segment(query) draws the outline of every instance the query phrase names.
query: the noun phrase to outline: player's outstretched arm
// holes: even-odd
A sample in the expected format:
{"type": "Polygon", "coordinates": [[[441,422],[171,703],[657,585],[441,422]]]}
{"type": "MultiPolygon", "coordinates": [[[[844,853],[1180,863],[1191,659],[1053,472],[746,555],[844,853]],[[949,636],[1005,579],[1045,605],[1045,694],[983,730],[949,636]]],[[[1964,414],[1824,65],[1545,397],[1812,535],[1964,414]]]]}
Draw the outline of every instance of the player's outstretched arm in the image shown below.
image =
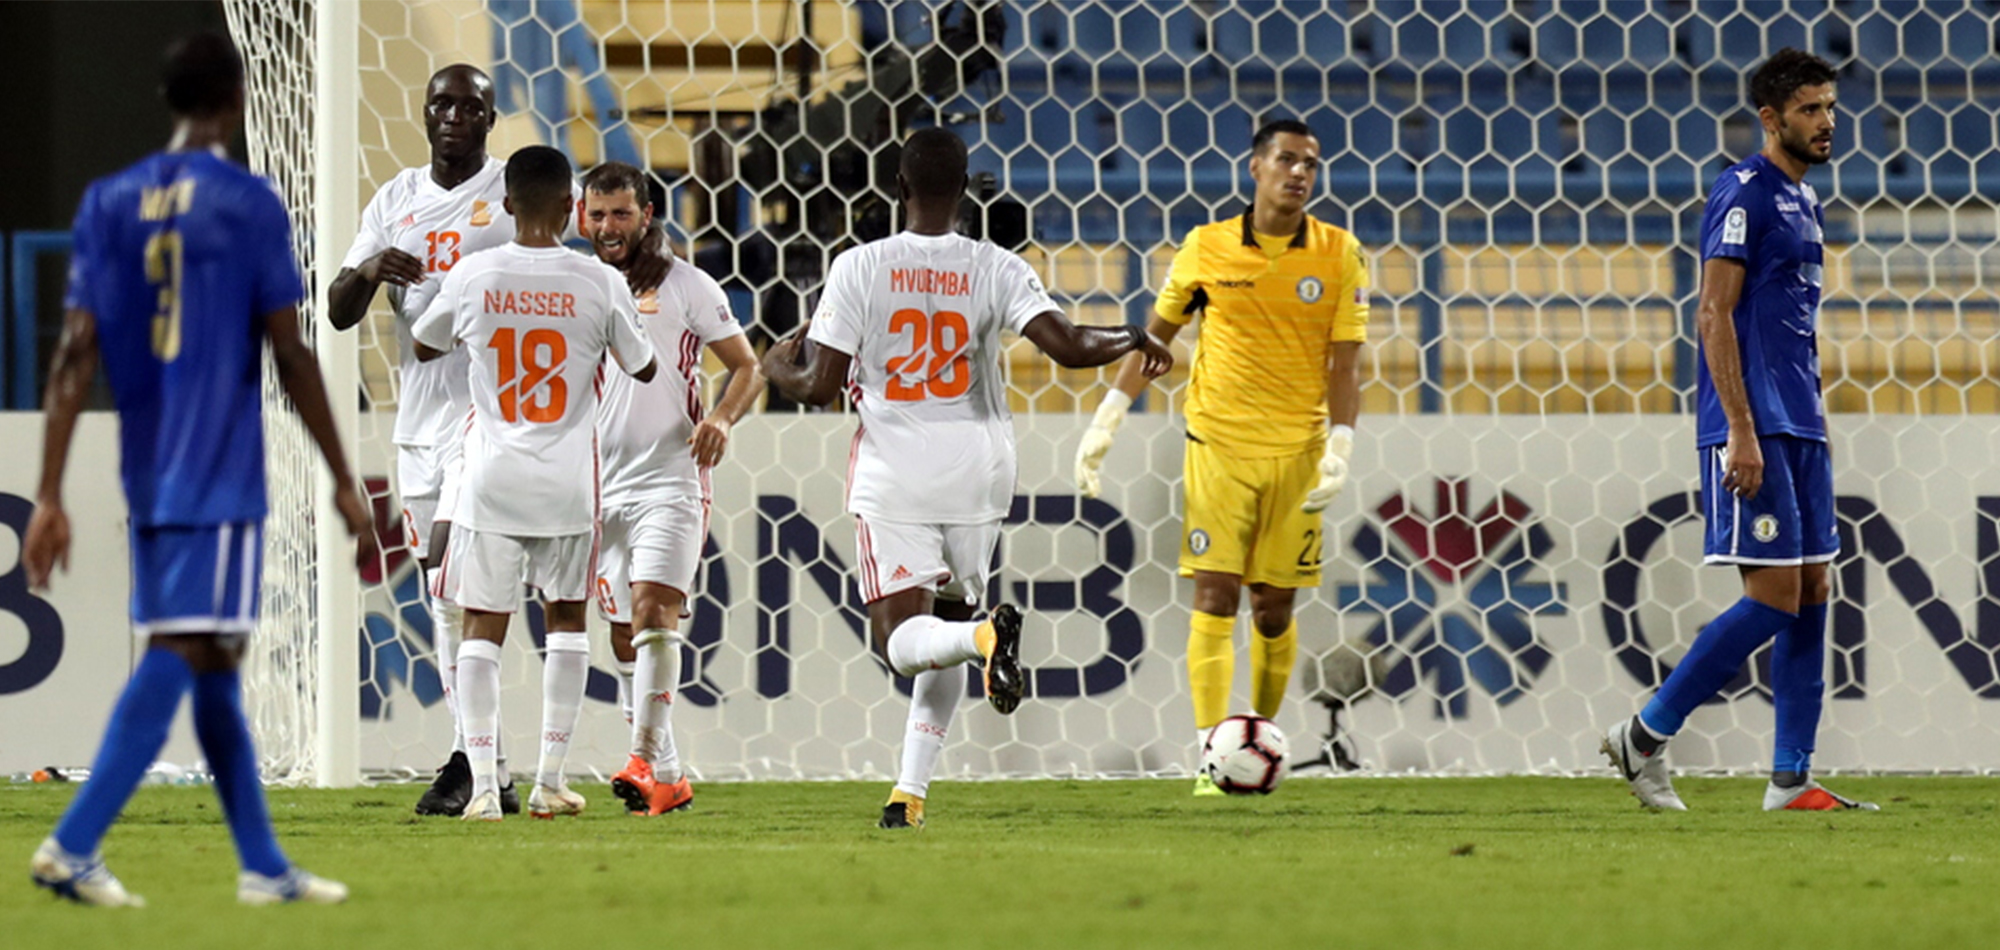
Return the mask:
{"type": "Polygon", "coordinates": [[[814,346],[811,360],[801,361],[800,354],[812,321],[807,319],[793,334],[769,347],[761,362],[763,372],[780,393],[790,400],[817,407],[829,405],[838,397],[847,379],[852,360],[852,355],[823,344],[814,346]]]}
{"type": "Polygon", "coordinates": [[[385,281],[400,287],[410,287],[425,280],[424,262],[413,255],[393,247],[385,249],[364,261],[359,267],[342,269],[328,288],[328,318],[337,330],[347,330],[358,324],[364,317],[378,287],[385,281]]]}
{"type": "Polygon", "coordinates": [[[373,559],[375,544],[371,515],[358,490],[335,425],[321,375],[314,354],[301,338],[296,307],[285,307],[265,315],[265,331],[270,343],[279,383],[326,462],[334,480],[336,504],[350,537],[359,537],[357,560],[364,565],[373,559]]]}
{"type": "MultiPolygon", "coordinates": [[[[1086,497],[1096,498],[1101,489],[1100,467],[1131,405],[1153,376],[1147,374],[1144,356],[1135,353],[1121,364],[1111,390],[1100,404],[1080,444],[1075,462],[1075,476],[1079,492],[1086,497]]],[[[1176,337],[1182,326],[1155,315],[1149,321],[1146,331],[1148,338],[1159,343],[1163,349],[1176,337]]]]}
{"type": "Polygon", "coordinates": [[[1696,322],[1703,346],[1706,363],[1730,431],[1725,448],[1725,488],[1745,498],[1754,498],[1761,486],[1764,465],[1743,377],[1740,351],[1733,316],[1747,274],[1744,264],[1734,259],[1717,257],[1704,261],[1696,322]]]}
{"type": "Polygon", "coordinates": [[[86,401],[98,368],[99,354],[95,316],[91,311],[73,308],[66,311],[62,335],[53,358],[44,395],[46,415],[42,473],[35,507],[21,554],[30,588],[45,589],[55,565],[68,569],[70,529],[62,501],[62,485],[76,422],[86,401]]]}
{"type": "Polygon", "coordinates": [[[1145,330],[1135,326],[1103,327],[1080,327],[1073,324],[1059,311],[1049,311],[1034,318],[1023,328],[1022,334],[1059,365],[1069,368],[1087,368],[1105,365],[1129,353],[1136,354],[1140,370],[1148,380],[1169,371],[1173,364],[1172,355],[1163,342],[1150,336],[1145,330]]]}
{"type": "Polygon", "coordinates": [[[719,340],[709,345],[727,369],[727,384],[712,413],[697,425],[689,442],[698,465],[706,467],[719,463],[725,454],[731,429],[749,410],[765,380],[754,352],[744,336],[736,335],[719,340]]]}

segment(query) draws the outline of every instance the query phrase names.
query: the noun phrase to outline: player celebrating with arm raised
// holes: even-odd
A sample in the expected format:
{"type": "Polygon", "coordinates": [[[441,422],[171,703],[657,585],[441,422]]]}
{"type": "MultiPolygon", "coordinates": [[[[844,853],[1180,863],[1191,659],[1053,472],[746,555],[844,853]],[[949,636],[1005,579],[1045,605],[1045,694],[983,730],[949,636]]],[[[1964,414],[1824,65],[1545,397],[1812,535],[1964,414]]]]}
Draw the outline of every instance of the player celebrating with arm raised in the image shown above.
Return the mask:
{"type": "MultiPolygon", "coordinates": [[[[361,226],[328,293],[328,317],[336,329],[347,330],[362,321],[379,286],[388,284],[401,354],[393,443],[397,446],[397,484],[408,546],[428,574],[434,570],[449,533],[447,486],[456,480],[469,401],[464,353],[428,364],[417,360],[409,330],[448,273],[466,256],[508,243],[515,235],[515,220],[505,207],[504,163],[488,154],[487,140],[497,118],[492,80],[482,71],[464,63],[441,68],[427,83],[423,113],[431,162],[401,171],[377,192],[363,213],[361,226]]],[[[453,752],[415,808],[422,815],[459,815],[470,796],[471,780],[458,721],[454,659],[462,621],[458,606],[431,596],[429,610],[447,706],[454,721],[453,752]]],[[[628,260],[628,279],[635,292],[656,287],[667,270],[660,231],[644,231],[628,260]]],[[[520,810],[512,781],[504,780],[501,799],[510,814],[520,810]]],[[[498,761],[505,776],[504,748],[498,761]]]]}
{"type": "MultiPolygon", "coordinates": [[[[1198,748],[1210,729],[1227,716],[1234,663],[1233,632],[1241,591],[1248,586],[1252,618],[1252,705],[1259,716],[1274,717],[1281,707],[1296,655],[1295,591],[1319,585],[1323,544],[1322,511],[1345,485],[1359,403],[1358,363],[1369,313],[1367,265],[1354,236],[1305,213],[1321,163],[1318,142],[1306,125],[1290,119],[1267,123],[1254,134],[1249,169],[1255,188],[1253,205],[1240,216],[1190,230],[1174,258],[1147,331],[1169,342],[1196,313],[1203,324],[1186,400],[1185,513],[1180,572],[1196,582],[1187,661],[1198,748]]],[[[1135,363],[1127,361],[1077,450],[1076,471],[1080,492],[1094,498],[1100,489],[1099,467],[1133,400],[1147,384],[1135,363]]],[[[1204,773],[1196,777],[1195,795],[1221,795],[1204,773]]]]}
{"type": "Polygon", "coordinates": [[[1775,639],[1771,662],[1776,730],[1772,777],[1764,797],[1764,809],[1827,810],[1877,807],[1835,795],[1811,780],[1809,770],[1823,698],[1824,638],[1830,587],[1827,565],[1839,552],[1833,481],[1817,350],[1816,321],[1822,285],[1824,211],[1813,187],[1802,180],[1810,166],[1829,162],[1835,125],[1836,71],[1823,59],[1789,47],[1772,56],[1751,75],[1750,94],[1767,136],[1761,151],[1724,172],[1712,188],[1703,217],[1697,439],[1705,530],[1704,563],[1735,565],[1743,581],[1743,597],[1702,630],[1676,668],[1638,715],[1611,727],[1602,747],[1646,807],[1684,811],[1661,753],[1689,715],[1736,675],[1752,652],[1775,639]]]}
{"type": "MultiPolygon", "coordinates": [[[[670,716],[680,680],[684,636],[680,629],[706,539],[710,469],[723,458],[732,426],[750,409],[764,382],[757,361],[717,282],[698,268],[677,260],[662,285],[638,298],[637,315],[656,353],[673,355],[675,364],[644,384],[612,371],[604,373],[597,423],[602,485],[597,585],[601,611],[612,624],[611,643],[620,665],[621,691],[631,705],[632,746],[628,763],[613,779],[612,788],[631,812],[656,815],[687,807],[693,796],[673,740],[670,716]],[[712,415],[703,415],[701,356],[704,347],[716,353],[732,376],[712,415]]],[[[620,269],[633,260],[633,244],[652,222],[644,172],[615,161],[592,170],[584,179],[584,230],[600,260],[620,269]]]]}
{"type": "Polygon", "coordinates": [[[432,592],[466,609],[466,638],[459,648],[457,683],[473,788],[463,819],[496,821],[502,818],[496,760],[500,651],[525,578],[544,598],[547,628],[541,761],[527,810],[536,817],[581,813],[585,803],[563,780],[568,748],[583,701],[589,662],[584,610],[590,587],[597,483],[594,423],[598,401],[594,382],[607,351],[641,383],[657,372],[653,349],[637,323],[636,303],[616,269],[563,248],[558,240],[570,211],[570,165],[555,149],[536,145],[519,151],[506,163],[506,202],[520,229],[512,243],[460,262],[413,330],[420,360],[436,360],[462,341],[469,347],[472,425],[466,437],[462,482],[451,517],[452,535],[432,592]]]}
{"type": "Polygon", "coordinates": [[[102,356],[120,418],[121,470],[130,516],[133,627],[147,645],[114,709],[90,776],[30,865],[34,882],[74,901],[101,906],[140,906],[99,859],[98,845],[163,746],[182,698],[192,691],[192,720],[241,861],[237,898],[247,904],[344,901],[348,889],[293,867],[276,842],[260,783],[258,758],[242,707],[239,663],[256,622],[261,578],[261,523],[267,511],[262,414],[262,343],[268,339],[280,383],[334,474],[336,505],[349,533],[372,545],[370,516],[355,488],[313,354],[301,337],[296,307],[303,294],[284,206],[267,181],[228,161],[224,150],[239,126],[244,108],[243,63],[228,38],[200,33],[170,49],[162,84],[176,124],[167,149],[89,187],[78,212],[63,335],[49,374],[42,480],[22,556],[31,587],[45,587],[56,563],[67,567],[69,529],[61,495],[71,436],[102,356]]]}
{"type": "Polygon", "coordinates": [[[801,366],[798,334],[770,347],[763,360],[764,371],[787,398],[825,406],[849,383],[862,420],[851,463],[847,508],[856,518],[859,579],[875,650],[897,674],[915,678],[899,777],[879,824],[885,828],[920,827],[930,778],[965,682],[961,665],[982,662],[987,700],[1003,715],[1016,709],[1026,684],[1018,656],[1021,618],[1013,606],[996,606],[982,624],[971,621],[988,580],[1001,523],[1012,502],[1016,473],[1015,445],[1001,367],[1000,331],[1012,329],[1066,367],[1101,366],[1129,352],[1143,352],[1143,372],[1155,377],[1172,366],[1171,354],[1137,327],[1078,328],[1066,320],[1024,260],[988,242],[969,239],[954,232],[966,183],[967,147],[949,130],[917,130],[904,144],[896,183],[908,227],[903,233],[851,249],[834,260],[814,318],[801,330],[817,347],[801,366]]]}

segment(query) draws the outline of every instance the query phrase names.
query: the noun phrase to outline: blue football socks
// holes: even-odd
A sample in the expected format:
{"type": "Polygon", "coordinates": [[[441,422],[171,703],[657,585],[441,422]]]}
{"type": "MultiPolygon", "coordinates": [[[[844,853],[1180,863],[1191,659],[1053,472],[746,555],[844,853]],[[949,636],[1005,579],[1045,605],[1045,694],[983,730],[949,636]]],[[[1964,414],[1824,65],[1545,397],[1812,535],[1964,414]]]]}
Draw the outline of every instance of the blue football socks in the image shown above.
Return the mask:
{"type": "Polygon", "coordinates": [[[241,675],[238,671],[201,673],[194,681],[193,717],[197,736],[214,776],[214,786],[233,837],[243,869],[270,877],[282,876],[291,866],[276,842],[263,792],[255,749],[241,705],[241,675]]]}
{"type": "Polygon", "coordinates": [[[1663,685],[1638,715],[1642,723],[1657,736],[1671,737],[1681,729],[1688,714],[1717,693],[1739,671],[1752,652],[1792,625],[1799,617],[1744,596],[1704,629],[1663,685]]]}
{"type": "Polygon", "coordinates": [[[1798,618],[1776,635],[1771,660],[1771,682],[1776,708],[1775,740],[1772,767],[1774,773],[1807,773],[1823,707],[1826,625],[1829,607],[1822,603],[1802,605],[1798,618]]]}
{"type": "Polygon", "coordinates": [[[193,675],[185,659],[168,649],[148,649],[125,687],[109,721],[89,777],[58,823],[54,836],[60,846],[74,856],[95,855],[104,836],[158,756],[183,696],[188,692],[193,675]]]}

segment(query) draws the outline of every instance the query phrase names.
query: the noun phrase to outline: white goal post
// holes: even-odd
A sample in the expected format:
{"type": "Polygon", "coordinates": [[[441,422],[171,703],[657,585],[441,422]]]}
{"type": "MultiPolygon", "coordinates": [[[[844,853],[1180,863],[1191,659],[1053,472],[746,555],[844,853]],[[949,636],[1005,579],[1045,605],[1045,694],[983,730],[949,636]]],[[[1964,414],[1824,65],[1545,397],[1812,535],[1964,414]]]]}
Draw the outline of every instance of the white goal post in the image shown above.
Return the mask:
{"type": "MultiPolygon", "coordinates": [[[[1241,212],[1249,193],[1243,163],[1254,124],[1285,115],[1312,126],[1327,158],[1312,211],[1355,232],[1369,252],[1375,289],[1354,480],[1325,519],[1326,582],[1301,597],[1302,660],[1280,724],[1309,759],[1336,703],[1353,758],[1398,773],[1575,772],[1600,768],[1595,731],[1635,708],[1738,585],[1726,571],[1700,571],[1692,423],[1694,227],[1713,176],[1760,143],[1742,83],[1754,63],[1785,45],[1809,47],[1841,69],[1836,161],[1812,174],[1829,214],[1821,344],[1842,518],[1820,767],[1947,772],[2000,767],[2000,305],[1988,289],[2000,274],[2000,93],[1993,5],[1465,0],[1246,2],[1099,0],[950,4],[897,0],[407,0],[224,0],[251,72],[250,160],[287,196],[302,264],[321,302],[367,199],[398,170],[427,161],[419,100],[431,71],[462,60],[492,73],[502,101],[493,154],[548,140],[585,166],[622,156],[652,168],[673,241],[724,283],[754,339],[788,331],[815,293],[828,256],[886,227],[883,169],[898,130],[942,123],[971,144],[976,197],[995,236],[1025,229],[1024,253],[1080,323],[1142,321],[1187,227],[1241,212]],[[1344,672],[1363,654],[1376,673],[1362,696],[1326,687],[1344,672]]],[[[941,776],[1183,774],[1194,762],[1183,668],[1190,588],[1176,576],[1185,359],[1118,435],[1100,501],[1075,497],[1070,457],[1108,376],[1055,369],[1017,341],[1006,356],[1022,472],[995,593],[1028,609],[1032,698],[1009,720],[968,704],[948,745],[941,776]]],[[[905,707],[896,684],[862,646],[841,487],[853,417],[765,407],[739,426],[717,488],[677,729],[697,778],[878,777],[893,772],[905,707]]],[[[248,680],[257,733],[273,778],[330,785],[429,772],[450,742],[430,638],[394,500],[395,330],[382,302],[355,333],[330,332],[315,302],[306,313],[342,428],[385,521],[385,559],[353,573],[312,447],[284,413],[270,412],[273,500],[265,626],[248,680]]],[[[1692,717],[1676,765],[1732,772],[1766,764],[1773,711],[1755,673],[1692,717]]],[[[607,772],[622,762],[624,736],[600,639],[574,764],[607,772]]],[[[504,714],[515,749],[529,749],[539,704],[535,622],[523,619],[508,651],[504,714]]]]}

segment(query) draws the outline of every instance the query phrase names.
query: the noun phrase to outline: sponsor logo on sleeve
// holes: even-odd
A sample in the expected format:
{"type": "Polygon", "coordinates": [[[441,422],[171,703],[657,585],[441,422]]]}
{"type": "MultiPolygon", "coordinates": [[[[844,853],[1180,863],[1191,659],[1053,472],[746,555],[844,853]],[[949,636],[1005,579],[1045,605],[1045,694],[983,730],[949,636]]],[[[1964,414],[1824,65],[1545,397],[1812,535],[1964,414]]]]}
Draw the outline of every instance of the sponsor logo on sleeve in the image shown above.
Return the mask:
{"type": "Polygon", "coordinates": [[[1747,214],[1744,208],[1737,207],[1729,210],[1726,216],[1723,229],[1722,244],[1743,244],[1747,238],[1747,214]]]}

